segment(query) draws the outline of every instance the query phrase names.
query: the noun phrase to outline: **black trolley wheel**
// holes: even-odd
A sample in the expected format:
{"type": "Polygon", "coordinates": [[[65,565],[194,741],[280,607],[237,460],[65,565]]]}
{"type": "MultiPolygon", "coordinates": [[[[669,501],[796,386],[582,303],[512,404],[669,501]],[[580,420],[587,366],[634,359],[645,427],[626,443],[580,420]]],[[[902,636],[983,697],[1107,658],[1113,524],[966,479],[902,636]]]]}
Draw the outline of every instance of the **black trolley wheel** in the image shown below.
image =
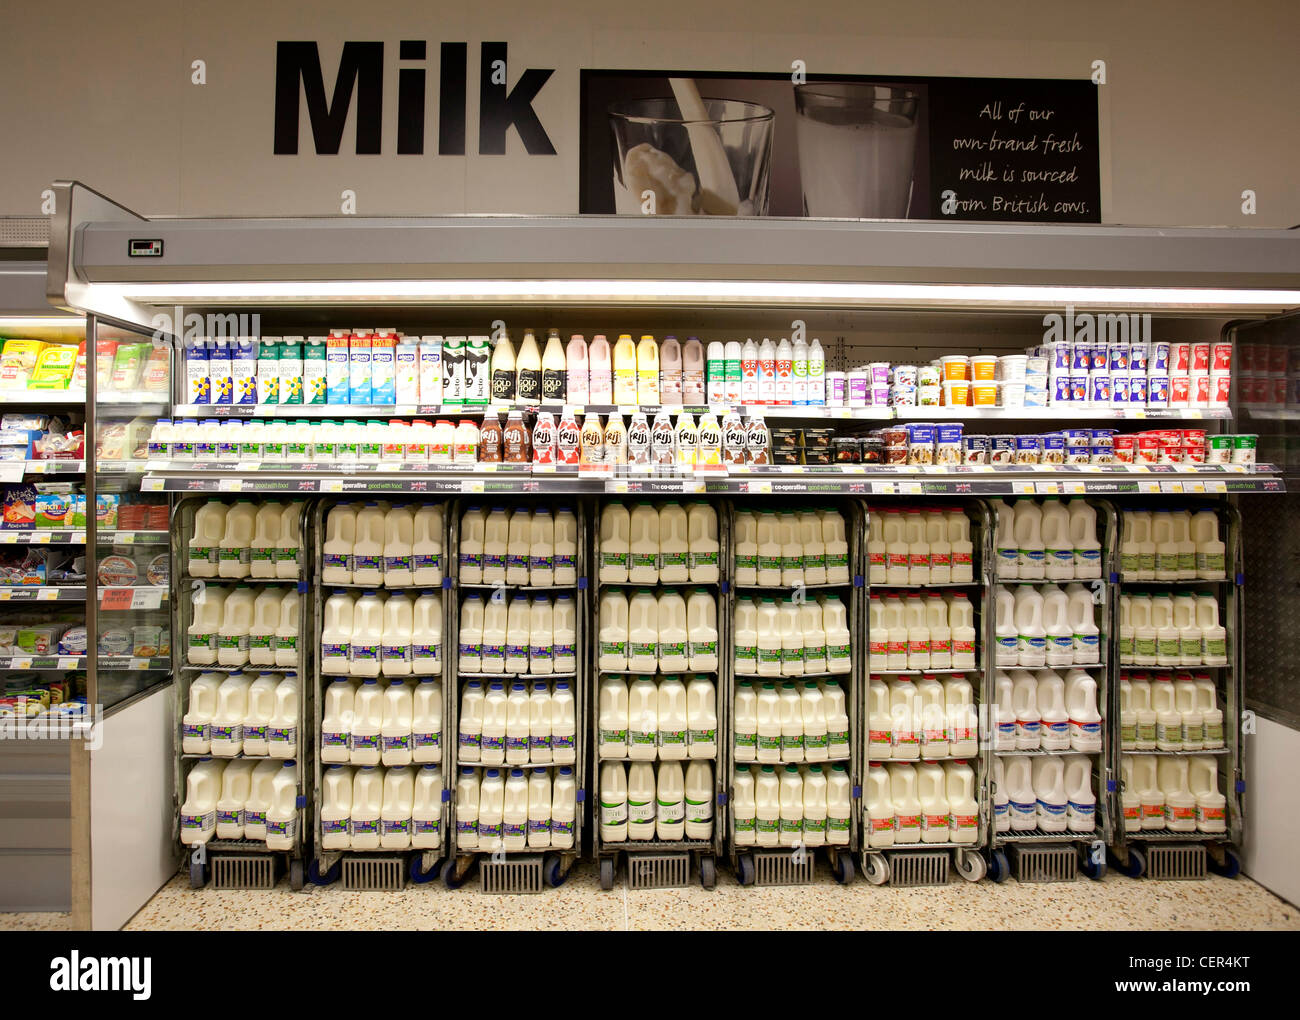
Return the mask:
{"type": "Polygon", "coordinates": [[[996,884],[1000,884],[1006,881],[1010,874],[1009,862],[1006,853],[1000,849],[996,849],[990,854],[987,875],[996,884]]]}
{"type": "Polygon", "coordinates": [[[743,886],[749,886],[754,884],[756,880],[756,867],[752,855],[747,853],[738,856],[736,863],[736,874],[739,884],[743,886]]]}
{"type": "Polygon", "coordinates": [[[307,867],[307,878],[313,885],[326,886],[338,880],[341,876],[342,863],[341,859],[323,873],[320,870],[320,860],[314,857],[307,867]]]}
{"type": "Polygon", "coordinates": [[[712,890],[716,888],[717,880],[717,876],[715,860],[712,856],[703,856],[700,860],[700,879],[702,888],[706,890],[712,890]]]}
{"type": "Polygon", "coordinates": [[[1221,864],[1207,849],[1207,869],[1218,876],[1232,879],[1239,876],[1241,869],[1241,861],[1234,849],[1224,847],[1224,858],[1221,864]]]}
{"type": "Polygon", "coordinates": [[[565,861],[562,855],[552,854],[546,856],[543,863],[544,875],[545,880],[550,887],[557,888],[567,880],[569,868],[565,866],[565,861]]]}
{"type": "Polygon", "coordinates": [[[461,856],[448,861],[442,869],[442,879],[445,887],[450,890],[459,889],[467,880],[473,863],[474,857],[461,856]],[[463,862],[463,867],[459,866],[463,862]]]}
{"type": "Polygon", "coordinates": [[[602,857],[599,861],[599,880],[601,889],[607,891],[612,890],[614,884],[616,859],[612,857],[602,857]]]}
{"type": "Polygon", "coordinates": [[[1140,878],[1147,870],[1146,856],[1143,850],[1137,847],[1129,847],[1128,852],[1128,859],[1126,863],[1121,864],[1119,870],[1128,877],[1135,879],[1140,878]]]}
{"type": "Polygon", "coordinates": [[[832,854],[832,874],[838,884],[847,885],[853,881],[856,873],[851,854],[843,852],[838,852],[832,854]]]}
{"type": "Polygon", "coordinates": [[[302,890],[304,886],[304,865],[301,858],[294,858],[290,860],[289,875],[291,890],[296,892],[302,890]]]}
{"type": "Polygon", "coordinates": [[[438,861],[426,871],[422,866],[423,853],[416,852],[411,858],[409,866],[409,877],[414,884],[426,884],[436,880],[440,874],[442,862],[438,861]]]}
{"type": "Polygon", "coordinates": [[[190,885],[192,889],[201,889],[205,887],[207,881],[206,876],[206,868],[204,864],[194,860],[191,858],[189,865],[189,871],[190,885]]]}

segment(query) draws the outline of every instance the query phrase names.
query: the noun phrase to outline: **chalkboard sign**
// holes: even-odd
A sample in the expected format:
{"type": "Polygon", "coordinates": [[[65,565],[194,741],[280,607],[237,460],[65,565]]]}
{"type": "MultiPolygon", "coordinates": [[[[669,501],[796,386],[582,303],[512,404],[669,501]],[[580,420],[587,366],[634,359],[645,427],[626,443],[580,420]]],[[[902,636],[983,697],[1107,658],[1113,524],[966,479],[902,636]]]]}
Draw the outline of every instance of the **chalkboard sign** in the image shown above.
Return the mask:
{"type": "Polygon", "coordinates": [[[1029,79],[929,79],[930,218],[1048,222],[1101,222],[1098,126],[1096,86],[1089,81],[1029,79]]]}
{"type": "MultiPolygon", "coordinates": [[[[673,191],[670,181],[695,183],[691,141],[682,127],[643,127],[677,117],[670,78],[690,78],[708,102],[753,104],[772,113],[770,135],[749,126],[731,129],[723,140],[742,194],[747,182],[762,181],[762,198],[749,204],[753,214],[770,216],[1040,222],[1102,222],[1097,87],[1089,80],[807,74],[807,90],[823,85],[823,110],[800,113],[791,75],[729,72],[585,69],[580,76],[581,109],[579,211],[653,216],[660,209],[639,207],[645,188],[673,191]],[[621,128],[633,153],[655,147],[622,206],[616,200],[616,186],[623,173],[616,136],[621,128]],[[864,116],[857,86],[874,86],[882,114],[876,118],[864,116]],[[642,114],[635,137],[613,112],[631,109],[642,114]],[[767,172],[754,170],[762,160],[767,172]]],[[[707,211],[695,204],[666,210],[674,213],[707,211]]]]}

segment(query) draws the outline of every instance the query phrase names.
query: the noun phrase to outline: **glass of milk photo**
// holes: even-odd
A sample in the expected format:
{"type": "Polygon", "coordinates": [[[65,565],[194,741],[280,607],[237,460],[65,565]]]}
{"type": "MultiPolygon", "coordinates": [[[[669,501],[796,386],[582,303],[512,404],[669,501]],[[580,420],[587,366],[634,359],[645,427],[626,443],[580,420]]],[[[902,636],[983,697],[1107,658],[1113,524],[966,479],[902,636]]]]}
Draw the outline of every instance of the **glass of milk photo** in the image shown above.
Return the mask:
{"type": "Polygon", "coordinates": [[[669,79],[675,98],[636,100],[613,104],[608,111],[613,138],[615,210],[620,214],[647,215],[763,215],[767,213],[774,112],[767,107],[747,102],[701,98],[692,79],[669,79]]]}
{"type": "Polygon", "coordinates": [[[809,217],[896,219],[906,218],[912,188],[919,93],[904,87],[844,82],[818,82],[795,86],[796,133],[804,212],[809,217]]]}

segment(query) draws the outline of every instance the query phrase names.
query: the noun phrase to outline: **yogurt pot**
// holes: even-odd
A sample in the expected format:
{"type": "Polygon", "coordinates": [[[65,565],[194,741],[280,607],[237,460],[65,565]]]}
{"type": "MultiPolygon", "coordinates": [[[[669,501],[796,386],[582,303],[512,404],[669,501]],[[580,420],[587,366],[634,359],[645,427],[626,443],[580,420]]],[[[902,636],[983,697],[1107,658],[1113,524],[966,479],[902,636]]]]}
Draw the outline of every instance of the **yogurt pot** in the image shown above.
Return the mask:
{"type": "Polygon", "coordinates": [[[1129,371],[1131,360],[1131,344],[1120,342],[1108,344],[1108,353],[1107,366],[1112,375],[1116,373],[1129,371]]]}
{"type": "Polygon", "coordinates": [[[1230,371],[1232,364],[1232,343],[1223,341],[1212,343],[1210,353],[1210,373],[1225,372],[1230,371]]]}
{"type": "Polygon", "coordinates": [[[971,378],[976,381],[986,381],[995,379],[997,372],[998,357],[993,355],[979,355],[971,357],[971,378]]]}
{"type": "Polygon", "coordinates": [[[839,371],[825,372],[827,406],[846,406],[847,402],[846,383],[845,373],[839,371]]]}
{"type": "Polygon", "coordinates": [[[1216,435],[1208,437],[1206,452],[1206,463],[1213,464],[1224,464],[1231,463],[1235,436],[1230,435],[1216,435]]]}
{"type": "Polygon", "coordinates": [[[1016,437],[1012,435],[996,435],[988,437],[988,454],[987,459],[989,464],[1013,464],[1016,460],[1016,437]]]}
{"type": "Polygon", "coordinates": [[[915,385],[909,384],[894,384],[889,387],[888,394],[888,406],[899,407],[915,406],[917,402],[917,389],[915,385]]]}
{"type": "Polygon", "coordinates": [[[1112,446],[1115,434],[1115,430],[1111,429],[1094,429],[1089,431],[1091,431],[1092,445],[1108,446],[1112,446]]]}
{"type": "Polygon", "coordinates": [[[1025,403],[1026,384],[1022,382],[1009,382],[997,383],[997,405],[1004,407],[1023,407],[1025,403]]]}
{"type": "Polygon", "coordinates": [[[1071,362],[1071,374],[1079,372],[1087,372],[1091,367],[1091,348],[1089,344],[1078,343],[1073,346],[1071,362]]]}
{"type": "Polygon", "coordinates": [[[890,382],[890,366],[888,362],[874,362],[866,366],[869,370],[871,381],[873,386],[887,386],[890,382]]]}
{"type": "Polygon", "coordinates": [[[1161,341],[1154,341],[1149,344],[1148,367],[1149,374],[1167,374],[1170,370],[1170,343],[1161,341]]]}
{"type": "Polygon", "coordinates": [[[1042,436],[1042,454],[1041,459],[1042,463],[1058,465],[1066,463],[1065,444],[1065,436],[1061,433],[1047,433],[1042,436]]]}
{"type": "Polygon", "coordinates": [[[1228,407],[1231,389],[1231,376],[1229,372],[1212,372],[1210,376],[1209,407],[1228,407]]]}
{"type": "Polygon", "coordinates": [[[941,404],[943,392],[939,385],[921,385],[917,387],[917,402],[918,406],[927,406],[936,407],[941,404]]]}
{"type": "Polygon", "coordinates": [[[1183,462],[1184,456],[1184,447],[1180,446],[1168,446],[1162,445],[1159,458],[1158,463],[1163,464],[1178,464],[1183,462]]]}
{"type": "Polygon", "coordinates": [[[1062,372],[1068,375],[1072,362],[1074,351],[1074,345],[1067,341],[1055,341],[1048,346],[1050,351],[1049,360],[1053,372],[1062,372]]]}
{"type": "Polygon", "coordinates": [[[1080,372],[1070,377],[1071,402],[1085,404],[1090,401],[1089,390],[1089,378],[1087,372],[1080,372]]]}
{"type": "Polygon", "coordinates": [[[936,427],[935,464],[955,465],[963,462],[962,425],[958,423],[938,423],[936,427]]]}
{"type": "Polygon", "coordinates": [[[1185,407],[1190,406],[1191,390],[1191,378],[1187,375],[1174,375],[1170,377],[1169,396],[1168,404],[1172,407],[1185,407]]]}
{"type": "Polygon", "coordinates": [[[1053,404],[1071,402],[1072,396],[1071,377],[1064,375],[1054,375],[1052,379],[1051,400],[1053,404]]]}
{"type": "Polygon", "coordinates": [[[1257,356],[1256,370],[1266,370],[1272,373],[1283,373],[1287,372],[1288,348],[1281,346],[1268,346],[1267,365],[1260,364],[1257,356]]]}
{"type": "Polygon", "coordinates": [[[970,396],[970,381],[962,379],[957,380],[947,380],[942,385],[943,403],[948,406],[959,407],[968,405],[970,396]]]}
{"type": "Polygon", "coordinates": [[[1180,373],[1189,373],[1191,369],[1191,352],[1192,344],[1188,341],[1172,341],[1170,345],[1170,366],[1169,370],[1171,374],[1180,373]]]}
{"type": "Polygon", "coordinates": [[[1045,387],[1034,385],[1028,382],[1025,387],[1024,404],[1025,407],[1042,408],[1049,406],[1049,393],[1045,387]]]}
{"type": "Polygon", "coordinates": [[[847,404],[851,407],[866,407],[868,400],[868,375],[863,369],[854,369],[849,372],[847,379],[847,404]]]}
{"type": "Polygon", "coordinates": [[[878,385],[873,385],[871,389],[871,402],[872,406],[882,407],[889,406],[890,398],[890,387],[887,385],[882,386],[878,385]]]}
{"type": "Polygon", "coordinates": [[[1113,439],[1113,445],[1114,461],[1118,463],[1133,463],[1135,459],[1135,449],[1136,443],[1134,435],[1115,435],[1113,439]]]}
{"type": "Polygon", "coordinates": [[[1237,434],[1232,437],[1233,443],[1230,463],[1244,465],[1254,465],[1256,461],[1256,453],[1258,438],[1257,434],[1237,434]]]}
{"type": "Polygon", "coordinates": [[[1170,400],[1170,379],[1168,375],[1152,374],[1148,376],[1148,383],[1147,406],[1152,407],[1168,407],[1170,400]]]}
{"type": "Polygon", "coordinates": [[[1092,430],[1086,429],[1069,429],[1062,433],[1065,439],[1065,444],[1066,448],[1086,448],[1090,446],[1092,442],[1092,430]]]}
{"type": "Polygon", "coordinates": [[[1191,378],[1190,406],[1196,408],[1206,408],[1210,407],[1211,387],[1210,375],[1194,374],[1191,378]]]}
{"type": "Polygon", "coordinates": [[[992,407],[998,405],[998,383],[988,380],[977,380],[972,382],[970,391],[971,397],[971,405],[979,407],[992,407]]]}
{"type": "Polygon", "coordinates": [[[1101,447],[1095,446],[1091,448],[1090,459],[1090,464],[1097,465],[1108,465],[1114,463],[1114,458],[1113,449],[1109,447],[1101,447]]]}
{"type": "Polygon", "coordinates": [[[925,466],[935,463],[935,452],[936,426],[932,424],[915,423],[909,427],[908,464],[915,466],[925,466]]]}
{"type": "Polygon", "coordinates": [[[967,464],[987,464],[990,442],[990,437],[985,435],[963,435],[961,441],[963,462],[967,464]]]}
{"type": "Polygon", "coordinates": [[[893,375],[892,382],[896,385],[910,385],[914,386],[918,384],[918,370],[916,365],[896,365],[893,370],[893,375]]]}
{"type": "Polygon", "coordinates": [[[1207,342],[1195,342],[1191,344],[1190,351],[1191,360],[1190,369],[1191,373],[1208,373],[1211,369],[1211,344],[1207,342]]]}
{"type": "Polygon", "coordinates": [[[1135,436],[1136,446],[1136,452],[1135,463],[1144,464],[1153,464],[1158,462],[1160,454],[1161,445],[1159,436],[1152,433],[1140,433],[1135,436]]]}
{"type": "Polygon", "coordinates": [[[1148,378],[1145,371],[1135,371],[1129,373],[1129,396],[1131,405],[1146,405],[1148,397],[1148,378]]]}
{"type": "Polygon", "coordinates": [[[1128,372],[1121,372],[1111,374],[1111,407],[1126,407],[1131,401],[1129,389],[1130,379],[1128,372]]]}
{"type": "Polygon", "coordinates": [[[1206,447],[1187,446],[1183,448],[1183,461],[1187,463],[1202,464],[1206,463],[1206,447]]]}
{"type": "Polygon", "coordinates": [[[931,386],[938,386],[941,381],[940,369],[937,365],[920,365],[917,370],[917,384],[920,387],[931,386]]]}
{"type": "Polygon", "coordinates": [[[1091,345],[1091,352],[1090,371],[1104,371],[1107,369],[1108,357],[1108,344],[1103,342],[1098,342],[1091,345]]]}
{"type": "Polygon", "coordinates": [[[1015,437],[1015,464],[1036,464],[1042,462],[1042,437],[1035,435],[1020,435],[1015,437]]]}
{"type": "Polygon", "coordinates": [[[1026,380],[1041,379],[1047,377],[1049,373],[1050,361],[1049,357],[1038,355],[1029,355],[1026,361],[1026,380]]]}
{"type": "Polygon", "coordinates": [[[970,375],[970,363],[968,358],[964,356],[945,356],[940,359],[940,367],[943,381],[957,381],[962,380],[969,381],[970,375]]]}
{"type": "Polygon", "coordinates": [[[1024,355],[1006,355],[999,357],[997,364],[997,378],[1002,381],[1021,382],[1025,380],[1028,357],[1024,355]]]}
{"type": "Polygon", "coordinates": [[[1131,372],[1139,372],[1146,373],[1148,369],[1149,345],[1146,341],[1135,341],[1130,343],[1129,360],[1129,367],[1131,372]]]}
{"type": "Polygon", "coordinates": [[[1104,406],[1110,404],[1111,394],[1111,376],[1104,370],[1089,372],[1088,380],[1089,384],[1089,399],[1095,404],[1104,406]]]}

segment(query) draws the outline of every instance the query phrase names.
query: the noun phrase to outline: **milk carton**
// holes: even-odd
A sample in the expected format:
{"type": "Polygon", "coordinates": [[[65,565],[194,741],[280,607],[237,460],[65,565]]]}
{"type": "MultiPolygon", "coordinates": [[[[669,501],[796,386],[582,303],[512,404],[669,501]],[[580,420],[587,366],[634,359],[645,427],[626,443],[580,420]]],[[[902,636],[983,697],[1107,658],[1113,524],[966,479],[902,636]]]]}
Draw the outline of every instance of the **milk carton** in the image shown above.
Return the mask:
{"type": "Polygon", "coordinates": [[[425,405],[436,405],[443,402],[444,385],[443,338],[436,336],[422,336],[420,340],[418,351],[418,402],[425,405]]]}
{"type": "Polygon", "coordinates": [[[386,329],[377,329],[373,334],[371,340],[371,402],[380,405],[390,405],[395,403],[395,367],[394,362],[397,339],[395,331],[386,329]]]}
{"type": "Polygon", "coordinates": [[[372,392],[372,337],[370,331],[356,331],[349,337],[349,398],[347,402],[356,405],[368,405],[373,403],[372,392]]]}

